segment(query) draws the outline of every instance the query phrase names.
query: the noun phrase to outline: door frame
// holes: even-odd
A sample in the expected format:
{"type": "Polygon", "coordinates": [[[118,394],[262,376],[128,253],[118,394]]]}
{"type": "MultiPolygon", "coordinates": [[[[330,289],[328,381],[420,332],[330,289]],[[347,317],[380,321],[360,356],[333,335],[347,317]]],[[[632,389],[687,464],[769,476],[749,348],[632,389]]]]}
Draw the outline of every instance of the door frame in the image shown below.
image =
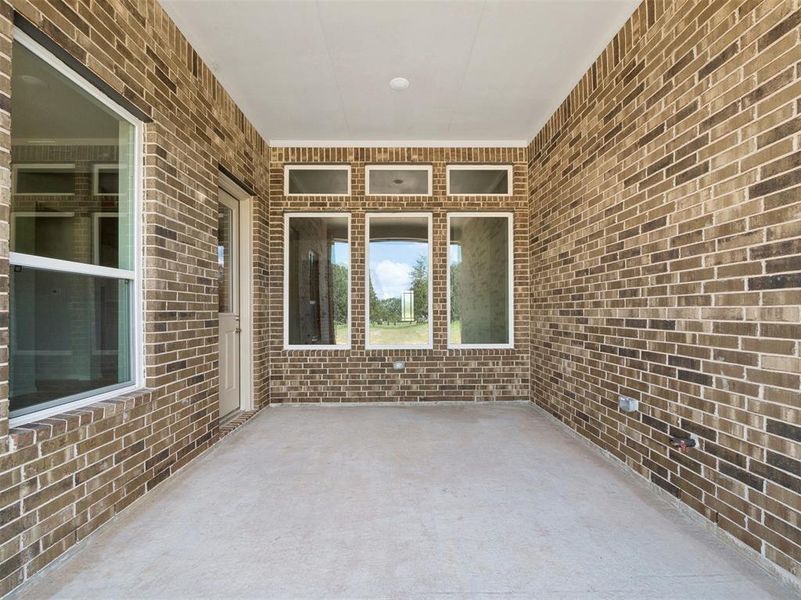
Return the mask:
{"type": "Polygon", "coordinates": [[[240,332],[239,340],[240,348],[240,410],[247,411],[255,410],[256,405],[253,389],[253,287],[252,283],[253,271],[253,225],[254,197],[244,190],[233,180],[221,171],[219,178],[219,187],[239,202],[238,243],[236,250],[238,254],[238,282],[237,291],[239,300],[240,332]]]}

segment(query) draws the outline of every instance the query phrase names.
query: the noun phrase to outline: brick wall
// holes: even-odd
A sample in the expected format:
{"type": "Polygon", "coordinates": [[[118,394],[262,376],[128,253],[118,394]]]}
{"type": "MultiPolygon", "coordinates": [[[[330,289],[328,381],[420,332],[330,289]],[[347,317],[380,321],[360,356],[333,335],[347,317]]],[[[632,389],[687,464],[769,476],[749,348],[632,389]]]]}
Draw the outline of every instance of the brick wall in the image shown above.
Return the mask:
{"type": "Polygon", "coordinates": [[[270,336],[271,402],[317,402],[461,400],[507,400],[527,398],[529,394],[528,285],[528,207],[526,181],[526,149],[356,148],[272,148],[270,178],[270,336]],[[433,350],[365,350],[365,213],[372,211],[424,211],[433,213],[433,350]],[[283,262],[284,252],[283,225],[285,212],[351,212],[351,314],[352,346],[351,350],[283,350],[283,262]],[[447,350],[446,272],[447,268],[447,212],[460,211],[509,211],[514,213],[514,261],[515,349],[447,350]],[[347,197],[283,197],[283,165],[295,163],[333,163],[350,164],[352,169],[352,195],[347,197]],[[445,166],[457,163],[494,163],[514,165],[514,195],[507,197],[448,197],[445,193],[445,166]],[[365,196],[364,166],[377,163],[428,164],[433,165],[433,197],[365,196]],[[398,373],[392,369],[394,359],[406,360],[406,370],[398,373]]]}
{"type": "Polygon", "coordinates": [[[530,146],[532,305],[532,398],[582,434],[770,560],[801,576],[801,169],[801,8],[797,1],[645,1],[609,45],[530,146]],[[668,435],[692,433],[700,437],[701,447],[683,454],[668,447],[668,435]],[[616,409],[619,393],[640,399],[641,412],[627,416],[616,409]]]}
{"type": "Polygon", "coordinates": [[[0,595],[33,574],[216,441],[219,435],[218,413],[216,247],[219,163],[257,192],[253,219],[255,323],[254,338],[254,392],[261,404],[268,400],[267,348],[267,147],[155,0],[81,2],[0,0],[0,111],[0,240],[0,444],[0,595]],[[9,119],[11,34],[14,8],[153,120],[145,126],[143,215],[145,356],[147,391],[78,410],[8,431],[8,317],[9,119]]]}

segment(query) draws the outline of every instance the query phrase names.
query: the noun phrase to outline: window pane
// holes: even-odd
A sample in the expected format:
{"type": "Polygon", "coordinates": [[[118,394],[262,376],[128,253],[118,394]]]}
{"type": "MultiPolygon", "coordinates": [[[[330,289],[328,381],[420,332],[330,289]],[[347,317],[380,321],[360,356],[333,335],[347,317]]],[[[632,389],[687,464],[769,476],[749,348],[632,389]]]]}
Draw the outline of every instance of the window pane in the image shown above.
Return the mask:
{"type": "Polygon", "coordinates": [[[507,168],[478,168],[474,169],[448,169],[449,185],[449,193],[453,195],[509,195],[509,174],[507,168]]]}
{"type": "Polygon", "coordinates": [[[18,165],[15,174],[15,194],[61,195],[74,193],[75,183],[75,173],[73,165],[63,166],[57,164],[51,165],[24,165],[18,165]]]}
{"type": "Polygon", "coordinates": [[[289,345],[340,345],[347,344],[349,337],[348,321],[349,311],[348,301],[350,281],[349,256],[348,221],[346,216],[329,217],[290,217],[288,229],[287,284],[287,322],[288,341],[289,345]]]}
{"type": "Polygon", "coordinates": [[[11,304],[10,343],[10,401],[12,414],[19,415],[101,389],[131,382],[130,339],[131,324],[130,303],[130,281],[17,267],[12,267],[10,281],[11,304]]]}
{"type": "Polygon", "coordinates": [[[116,165],[110,166],[105,165],[96,167],[95,172],[95,186],[94,193],[98,195],[114,195],[119,193],[119,170],[116,165]]]}
{"type": "Polygon", "coordinates": [[[344,195],[348,193],[350,172],[348,168],[303,169],[288,167],[287,172],[289,194],[310,195],[344,195]]]}
{"type": "Polygon", "coordinates": [[[509,239],[508,230],[509,220],[505,217],[470,217],[452,216],[450,220],[450,246],[449,251],[450,291],[449,339],[451,344],[509,344],[509,239]]]}
{"type": "Polygon", "coordinates": [[[135,128],[15,40],[13,47],[11,154],[13,183],[11,251],[78,262],[129,269],[134,268],[133,237],[133,162],[135,154],[135,128]],[[106,247],[113,241],[117,248],[113,251],[97,252],[98,245],[106,247]],[[115,220],[94,219],[94,214],[116,214],[115,220]]]}
{"type": "Polygon", "coordinates": [[[233,210],[220,201],[218,215],[218,262],[219,266],[218,277],[219,296],[218,294],[219,305],[218,309],[220,313],[234,313],[233,304],[233,257],[232,253],[233,227],[233,210]]]}
{"type": "Polygon", "coordinates": [[[372,346],[399,346],[416,345],[427,346],[429,341],[429,221],[427,217],[396,216],[369,216],[369,322],[368,343],[372,346]]]}
{"type": "Polygon", "coordinates": [[[374,195],[429,195],[429,171],[425,169],[399,168],[391,170],[383,169],[372,169],[368,170],[369,182],[369,194],[374,195]]]}

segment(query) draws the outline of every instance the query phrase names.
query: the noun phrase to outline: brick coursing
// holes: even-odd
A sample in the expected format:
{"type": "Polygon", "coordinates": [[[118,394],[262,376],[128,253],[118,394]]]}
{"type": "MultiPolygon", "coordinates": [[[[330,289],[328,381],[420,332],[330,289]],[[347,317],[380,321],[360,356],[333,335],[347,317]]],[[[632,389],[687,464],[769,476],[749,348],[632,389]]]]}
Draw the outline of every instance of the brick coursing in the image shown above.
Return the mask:
{"type": "Polygon", "coordinates": [[[0,168],[0,395],[0,595],[14,588],[219,439],[216,254],[219,164],[256,191],[253,222],[254,268],[254,394],[260,406],[268,402],[266,301],[268,148],[155,0],[77,2],[13,0],[0,2],[0,168]],[[8,426],[8,239],[9,204],[11,34],[15,9],[103,80],[153,119],[144,126],[143,225],[144,351],[147,390],[46,419],[9,431],[8,426]]]}
{"type": "Polygon", "coordinates": [[[796,1],[644,1],[530,145],[529,175],[532,285],[532,399],[555,416],[773,562],[801,576],[801,168],[801,6],[796,1]],[[697,434],[701,448],[684,453],[669,448],[669,435],[697,434]],[[619,393],[640,399],[641,412],[627,416],[616,408],[619,393]]]}
{"type": "Polygon", "coordinates": [[[271,148],[270,191],[270,338],[271,402],[325,402],[465,400],[472,401],[517,400],[529,398],[528,225],[526,148],[271,148]],[[283,305],[284,215],[289,212],[346,212],[351,214],[351,316],[352,342],[350,350],[285,350],[283,346],[283,305]],[[433,350],[365,350],[365,216],[366,212],[431,212],[433,233],[432,291],[433,305],[433,350]],[[514,349],[448,350],[446,292],[447,254],[447,213],[460,211],[505,211],[514,213],[514,349]],[[447,163],[493,163],[514,165],[513,196],[447,197],[445,181],[447,163]],[[297,163],[351,164],[352,196],[284,196],[284,165],[297,163]],[[365,165],[389,163],[433,165],[433,196],[365,196],[365,165]],[[394,359],[406,360],[406,371],[396,372],[392,367],[394,359]]]}

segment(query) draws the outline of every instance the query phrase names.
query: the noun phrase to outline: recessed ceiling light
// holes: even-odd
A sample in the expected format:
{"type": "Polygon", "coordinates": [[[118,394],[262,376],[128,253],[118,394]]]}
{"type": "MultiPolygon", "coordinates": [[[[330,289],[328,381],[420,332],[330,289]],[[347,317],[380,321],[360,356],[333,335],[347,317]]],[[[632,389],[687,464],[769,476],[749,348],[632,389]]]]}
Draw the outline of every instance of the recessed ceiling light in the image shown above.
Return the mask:
{"type": "Polygon", "coordinates": [[[394,77],[389,83],[390,88],[397,91],[404,90],[408,88],[410,84],[409,80],[403,77],[394,77]]]}

